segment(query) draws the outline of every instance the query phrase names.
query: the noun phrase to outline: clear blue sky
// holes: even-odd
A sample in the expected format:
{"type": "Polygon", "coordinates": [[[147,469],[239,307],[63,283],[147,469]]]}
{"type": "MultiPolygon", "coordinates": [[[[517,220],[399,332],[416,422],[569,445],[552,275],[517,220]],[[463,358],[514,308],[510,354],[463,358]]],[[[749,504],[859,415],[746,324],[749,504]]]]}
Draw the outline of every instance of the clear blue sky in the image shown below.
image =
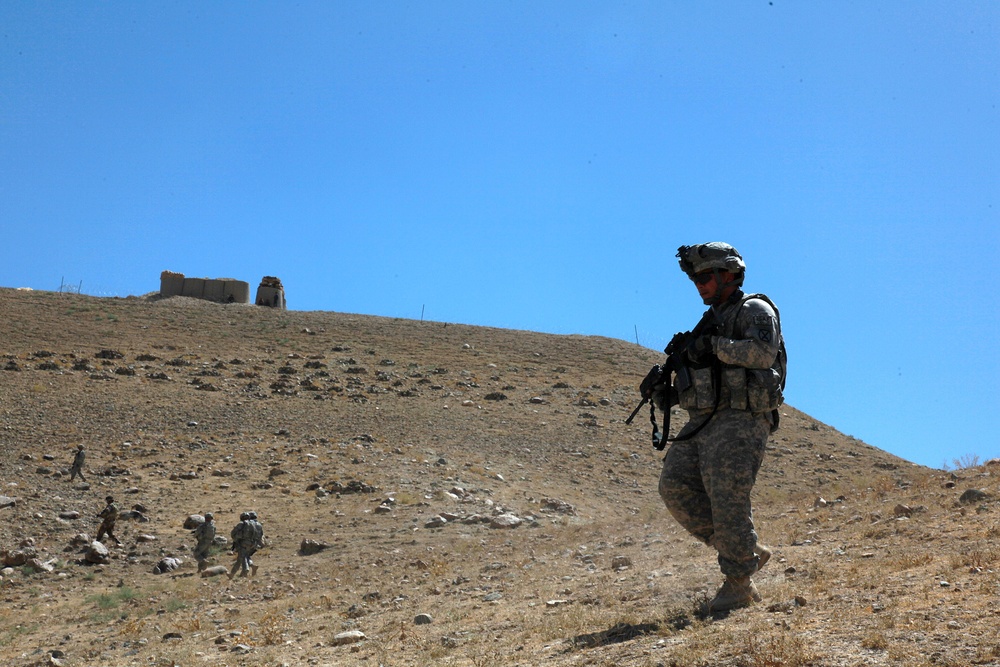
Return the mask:
{"type": "Polygon", "coordinates": [[[781,309],[790,357],[788,403],[849,434],[912,461],[940,468],[968,455],[1000,457],[1000,309],[995,300],[1000,221],[1000,3],[991,1],[473,2],[6,2],[0,3],[0,286],[56,290],[64,280],[95,296],[121,296],[158,291],[160,271],[246,280],[253,289],[264,274],[282,278],[291,309],[337,311],[626,339],[660,351],[675,331],[691,328],[704,308],[673,258],[678,245],[724,239],[736,246],[748,261],[747,288],[769,293],[781,309]]]}

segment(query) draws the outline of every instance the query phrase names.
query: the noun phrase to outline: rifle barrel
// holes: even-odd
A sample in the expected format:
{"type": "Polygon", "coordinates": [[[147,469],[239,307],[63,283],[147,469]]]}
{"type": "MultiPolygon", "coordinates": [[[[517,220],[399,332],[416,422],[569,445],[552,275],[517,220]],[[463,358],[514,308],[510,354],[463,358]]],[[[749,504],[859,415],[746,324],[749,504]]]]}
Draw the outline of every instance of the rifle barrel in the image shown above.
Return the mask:
{"type": "Polygon", "coordinates": [[[649,399],[644,397],[637,407],[636,407],[625,421],[625,424],[628,425],[633,421],[635,417],[638,413],[640,409],[648,403],[649,399]]]}

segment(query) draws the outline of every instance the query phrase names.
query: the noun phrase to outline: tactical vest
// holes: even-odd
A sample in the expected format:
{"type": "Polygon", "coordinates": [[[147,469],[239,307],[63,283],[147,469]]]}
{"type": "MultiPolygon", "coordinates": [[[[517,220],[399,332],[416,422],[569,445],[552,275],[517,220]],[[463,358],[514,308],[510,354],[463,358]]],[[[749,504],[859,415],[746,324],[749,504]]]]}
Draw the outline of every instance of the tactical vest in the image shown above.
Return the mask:
{"type": "MultiPolygon", "coordinates": [[[[775,313],[778,342],[778,351],[770,369],[752,369],[723,363],[717,360],[709,366],[689,369],[692,382],[690,388],[678,393],[678,403],[681,408],[696,412],[714,411],[718,406],[758,413],[774,412],[783,402],[787,360],[778,309],[766,295],[757,293],[744,295],[736,306],[727,315],[721,326],[720,336],[733,339],[739,315],[744,305],[751,299],[759,299],[768,303],[775,313]]],[[[776,427],[778,415],[772,414],[772,422],[776,427]]]]}

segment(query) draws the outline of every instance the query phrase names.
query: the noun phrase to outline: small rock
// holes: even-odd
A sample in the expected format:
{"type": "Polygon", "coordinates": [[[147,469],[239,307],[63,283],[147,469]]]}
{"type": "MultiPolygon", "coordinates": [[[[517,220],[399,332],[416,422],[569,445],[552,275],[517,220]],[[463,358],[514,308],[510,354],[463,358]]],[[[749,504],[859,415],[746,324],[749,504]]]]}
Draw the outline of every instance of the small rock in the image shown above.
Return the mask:
{"type": "Polygon", "coordinates": [[[414,622],[417,625],[423,625],[430,624],[434,621],[431,615],[425,613],[421,613],[415,617],[414,622]]]}
{"type": "Polygon", "coordinates": [[[29,567],[36,572],[44,572],[49,573],[54,571],[55,567],[52,561],[43,562],[37,558],[33,558],[28,560],[25,564],[26,567],[29,567]]]}
{"type": "Polygon", "coordinates": [[[310,539],[303,539],[300,545],[299,553],[304,556],[316,554],[326,549],[330,548],[330,544],[325,543],[310,539]]]}
{"type": "Polygon", "coordinates": [[[621,571],[629,568],[632,566],[632,562],[629,557],[623,556],[617,556],[612,559],[612,569],[617,571],[621,571]]]}
{"type": "Polygon", "coordinates": [[[351,644],[364,640],[366,637],[363,632],[356,630],[349,631],[343,632],[334,636],[331,643],[336,646],[351,644]]]}
{"type": "Polygon", "coordinates": [[[492,518],[490,522],[490,528],[501,529],[510,529],[518,527],[523,521],[522,519],[511,513],[504,513],[492,518]]]}
{"type": "Polygon", "coordinates": [[[203,578],[206,578],[224,575],[228,573],[228,571],[226,567],[222,565],[218,565],[216,566],[208,567],[202,571],[200,576],[203,578]]]}

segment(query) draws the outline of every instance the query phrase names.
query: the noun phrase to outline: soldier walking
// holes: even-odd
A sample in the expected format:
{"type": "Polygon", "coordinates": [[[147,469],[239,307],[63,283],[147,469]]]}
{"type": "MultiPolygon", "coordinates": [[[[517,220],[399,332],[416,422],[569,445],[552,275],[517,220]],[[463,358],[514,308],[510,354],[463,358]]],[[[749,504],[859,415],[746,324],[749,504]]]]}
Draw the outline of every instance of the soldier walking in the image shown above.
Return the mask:
{"type": "Polygon", "coordinates": [[[72,464],[70,470],[70,481],[73,481],[78,475],[82,481],[87,482],[83,473],[83,468],[85,461],[85,450],[83,444],[79,444],[72,464]]]}
{"type": "Polygon", "coordinates": [[[109,495],[106,498],[107,505],[97,516],[103,520],[97,532],[96,540],[101,542],[105,535],[114,540],[115,544],[120,546],[121,542],[113,533],[120,511],[118,507],[115,503],[113,497],[109,495]]]}
{"type": "Polygon", "coordinates": [[[654,367],[640,391],[666,414],[676,404],[687,411],[690,419],[677,435],[660,444],[670,443],[659,478],[659,493],[672,516],[696,538],[715,549],[725,581],[709,604],[711,612],[725,612],[762,600],[751,577],[770,559],[771,550],[759,543],[752,518],[751,492],[763,459],[768,436],[778,425],[778,407],[782,402],[786,363],[778,310],[764,294],[744,294],[742,288],[746,267],[740,254],[731,245],[717,242],[679,248],[680,266],[693,283],[708,310],[693,331],[677,334],[668,346],[668,369],[654,367]]]}
{"type": "Polygon", "coordinates": [[[256,574],[258,567],[253,563],[252,558],[257,549],[263,546],[263,528],[257,517],[256,512],[241,512],[240,521],[231,531],[231,536],[233,543],[233,549],[236,553],[237,557],[228,575],[231,580],[239,569],[241,577],[252,576],[256,574]]]}
{"type": "Polygon", "coordinates": [[[194,529],[193,534],[197,541],[193,554],[197,562],[198,570],[200,572],[206,568],[210,549],[213,545],[216,534],[216,525],[214,522],[214,515],[210,512],[204,513],[204,522],[194,529]]]}

